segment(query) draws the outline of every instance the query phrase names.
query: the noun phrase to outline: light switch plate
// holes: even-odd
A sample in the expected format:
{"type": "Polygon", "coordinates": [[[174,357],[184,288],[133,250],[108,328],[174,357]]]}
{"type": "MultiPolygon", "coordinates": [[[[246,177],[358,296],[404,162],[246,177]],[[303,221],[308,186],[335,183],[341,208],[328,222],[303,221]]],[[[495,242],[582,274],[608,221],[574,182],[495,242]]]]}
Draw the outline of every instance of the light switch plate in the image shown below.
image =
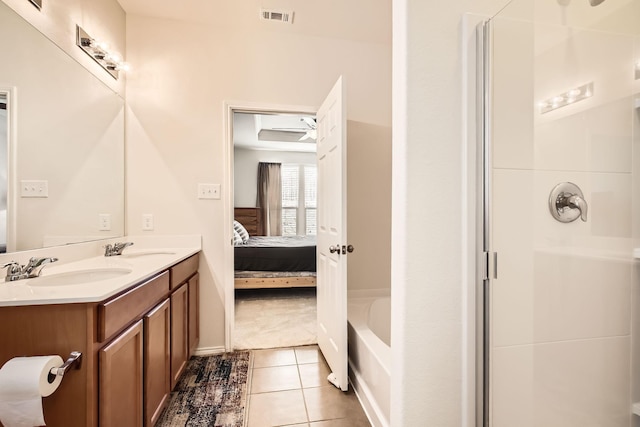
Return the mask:
{"type": "Polygon", "coordinates": [[[21,197],[26,198],[44,198],[48,197],[48,181],[44,180],[21,180],[21,197]]]}
{"type": "Polygon", "coordinates": [[[198,186],[198,199],[221,199],[221,188],[220,184],[213,184],[200,183],[198,186]]]}

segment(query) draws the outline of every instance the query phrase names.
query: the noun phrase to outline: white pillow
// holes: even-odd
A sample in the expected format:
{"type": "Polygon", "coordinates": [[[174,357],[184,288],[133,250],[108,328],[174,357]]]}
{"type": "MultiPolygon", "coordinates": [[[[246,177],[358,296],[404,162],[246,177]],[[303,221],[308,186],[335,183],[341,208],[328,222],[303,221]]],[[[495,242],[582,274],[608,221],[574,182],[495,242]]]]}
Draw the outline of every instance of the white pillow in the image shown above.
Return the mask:
{"type": "Polygon", "coordinates": [[[234,229],[233,231],[234,235],[233,243],[237,246],[237,245],[241,245],[244,243],[239,233],[234,229]]]}
{"type": "Polygon", "coordinates": [[[242,224],[235,220],[234,221],[234,231],[236,231],[239,235],[242,240],[242,244],[247,242],[249,238],[249,234],[242,224]]]}

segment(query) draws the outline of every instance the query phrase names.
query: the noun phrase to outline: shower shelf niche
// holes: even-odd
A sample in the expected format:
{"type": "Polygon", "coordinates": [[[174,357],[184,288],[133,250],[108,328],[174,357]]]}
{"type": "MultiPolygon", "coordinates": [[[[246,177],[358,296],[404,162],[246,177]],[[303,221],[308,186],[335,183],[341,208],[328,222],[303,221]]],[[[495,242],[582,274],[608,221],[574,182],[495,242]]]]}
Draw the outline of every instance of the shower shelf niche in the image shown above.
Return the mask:
{"type": "Polygon", "coordinates": [[[640,402],[635,402],[637,403],[632,404],[632,410],[633,414],[640,416],[640,402]]]}

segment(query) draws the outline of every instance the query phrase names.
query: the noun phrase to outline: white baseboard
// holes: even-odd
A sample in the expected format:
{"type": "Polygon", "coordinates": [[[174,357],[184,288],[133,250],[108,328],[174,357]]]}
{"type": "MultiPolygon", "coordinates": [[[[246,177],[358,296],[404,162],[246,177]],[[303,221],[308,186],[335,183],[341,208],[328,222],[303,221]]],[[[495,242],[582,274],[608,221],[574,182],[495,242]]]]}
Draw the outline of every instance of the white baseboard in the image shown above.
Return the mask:
{"type": "Polygon", "coordinates": [[[225,352],[225,347],[223,346],[217,346],[215,347],[200,347],[195,350],[194,355],[199,356],[211,355],[216,354],[220,354],[225,352]]]}

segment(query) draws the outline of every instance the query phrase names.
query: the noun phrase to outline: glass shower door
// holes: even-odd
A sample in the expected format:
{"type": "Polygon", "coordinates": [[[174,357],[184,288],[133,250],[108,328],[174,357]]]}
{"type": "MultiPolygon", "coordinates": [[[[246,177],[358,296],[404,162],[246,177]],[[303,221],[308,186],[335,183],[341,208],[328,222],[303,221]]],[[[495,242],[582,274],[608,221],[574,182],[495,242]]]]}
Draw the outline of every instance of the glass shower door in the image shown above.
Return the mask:
{"type": "Polygon", "coordinates": [[[485,327],[485,413],[487,424],[494,427],[627,427],[640,425],[640,417],[633,414],[633,402],[640,402],[640,359],[638,339],[639,271],[633,248],[639,247],[640,213],[638,203],[639,166],[640,46],[640,2],[633,0],[610,0],[593,7],[594,0],[514,0],[487,24],[488,94],[486,155],[486,253],[497,253],[496,273],[486,282],[485,327]]]}

